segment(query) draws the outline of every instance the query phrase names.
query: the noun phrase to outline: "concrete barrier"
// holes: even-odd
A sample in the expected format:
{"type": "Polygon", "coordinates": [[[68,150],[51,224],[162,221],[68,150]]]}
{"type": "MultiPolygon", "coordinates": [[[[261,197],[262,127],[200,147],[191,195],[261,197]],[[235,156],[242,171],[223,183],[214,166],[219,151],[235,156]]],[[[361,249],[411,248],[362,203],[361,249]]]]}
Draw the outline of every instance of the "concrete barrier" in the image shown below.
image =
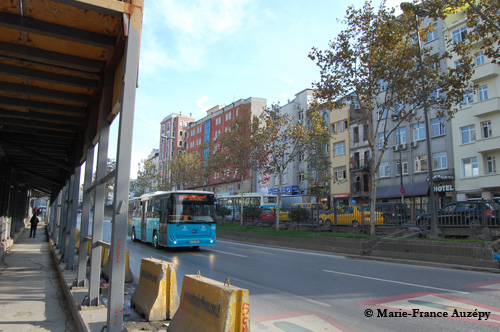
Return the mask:
{"type": "MultiPolygon", "coordinates": [[[[125,282],[132,282],[133,280],[133,275],[130,266],[129,254],[129,250],[127,248],[126,252],[125,267],[125,282]]],[[[101,273],[103,277],[107,280],[109,280],[111,265],[111,260],[109,256],[110,254],[111,256],[111,251],[107,250],[109,253],[109,255],[104,257],[107,257],[107,262],[103,265],[101,273]]],[[[104,250],[101,251],[104,252],[104,250]]]]}
{"type": "Polygon", "coordinates": [[[179,306],[179,297],[177,291],[177,285],[176,274],[172,264],[164,261],[152,258],[142,258],[139,281],[138,285],[131,299],[131,306],[135,307],[137,311],[150,321],[154,321],[172,319],[179,306]]]}
{"type": "Polygon", "coordinates": [[[184,275],[179,308],[168,327],[168,332],[246,332],[250,330],[250,321],[249,294],[248,290],[228,285],[229,281],[223,283],[196,275],[184,275]]]}

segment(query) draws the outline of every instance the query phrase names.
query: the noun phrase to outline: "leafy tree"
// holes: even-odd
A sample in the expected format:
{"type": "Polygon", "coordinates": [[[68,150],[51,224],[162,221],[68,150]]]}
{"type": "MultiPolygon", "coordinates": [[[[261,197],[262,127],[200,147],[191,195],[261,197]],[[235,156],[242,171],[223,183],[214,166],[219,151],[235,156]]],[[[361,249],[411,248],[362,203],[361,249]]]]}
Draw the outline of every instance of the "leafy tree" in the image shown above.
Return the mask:
{"type": "MultiPolygon", "coordinates": [[[[221,134],[215,147],[217,153],[214,155],[213,168],[216,171],[223,171],[230,170],[236,173],[239,178],[241,191],[240,207],[240,211],[243,211],[243,184],[245,179],[249,176],[251,171],[257,169],[258,165],[263,162],[265,155],[262,150],[262,144],[258,137],[259,121],[257,117],[251,118],[251,111],[249,105],[245,104],[239,110],[239,116],[232,121],[228,130],[221,134]]],[[[240,224],[242,227],[244,218],[243,213],[240,213],[240,224]]]]}
{"type": "Polygon", "coordinates": [[[308,209],[300,207],[291,207],[289,211],[289,216],[292,221],[296,221],[298,223],[308,220],[310,216],[310,213],[308,209]]]}
{"type": "Polygon", "coordinates": [[[280,205],[282,193],[282,178],[284,173],[287,168],[298,156],[303,155],[313,146],[313,142],[324,135],[327,129],[322,118],[317,109],[311,110],[305,123],[295,121],[290,114],[282,112],[278,104],[274,104],[270,107],[266,108],[259,118],[263,125],[259,128],[259,132],[256,136],[261,143],[266,157],[261,164],[261,169],[266,173],[273,174],[278,177],[279,186],[277,207],[276,230],[279,231],[279,225],[280,205]]]}
{"type": "Polygon", "coordinates": [[[172,173],[171,182],[168,186],[173,187],[180,186],[185,188],[186,186],[197,187],[208,186],[210,176],[214,167],[213,165],[214,161],[211,154],[209,152],[211,148],[211,143],[206,143],[205,145],[201,145],[198,149],[186,152],[169,160],[168,167],[172,173]]]}
{"type": "MultiPolygon", "coordinates": [[[[312,49],[309,56],[320,68],[321,80],[315,84],[318,99],[323,100],[332,108],[339,108],[351,103],[359,105],[369,124],[370,135],[372,194],[371,216],[375,216],[376,182],[380,164],[391,135],[402,122],[414,120],[418,117],[415,110],[422,108],[424,102],[441,117],[453,115],[465,92],[472,87],[467,83],[472,74],[471,69],[464,66],[446,70],[439,70],[439,66],[444,66],[450,54],[436,54],[429,48],[420,49],[415,34],[415,16],[407,14],[396,17],[393,9],[387,9],[383,0],[378,9],[374,8],[368,0],[361,9],[356,9],[352,6],[348,7],[343,23],[347,26],[330,44],[327,50],[312,49]],[[421,77],[419,62],[419,54],[421,54],[423,72],[425,79],[426,90],[419,84],[421,77]],[[441,97],[427,98],[427,91],[441,91],[441,97]],[[397,116],[396,126],[389,126],[390,113],[397,116]]],[[[420,28],[420,35],[424,35],[433,28],[429,26],[420,28]]],[[[371,218],[371,234],[375,233],[374,219],[371,218]]]]}
{"type": "Polygon", "coordinates": [[[252,223],[253,223],[255,219],[259,220],[261,213],[261,208],[258,206],[247,206],[243,209],[243,213],[242,214],[244,219],[251,219],[252,223]]]}
{"type": "Polygon", "coordinates": [[[147,160],[141,160],[141,163],[139,163],[139,167],[138,174],[136,182],[136,194],[141,194],[150,192],[156,190],[159,179],[159,174],[157,170],[156,166],[152,160],[145,159],[147,160]]]}
{"type": "Polygon", "coordinates": [[[222,222],[226,221],[225,220],[225,217],[231,214],[231,210],[228,208],[223,206],[219,206],[216,212],[217,215],[222,217],[222,222]]]}
{"type": "Polygon", "coordinates": [[[317,127],[310,137],[310,140],[306,142],[306,151],[303,156],[303,160],[306,162],[308,171],[305,174],[305,179],[308,183],[310,193],[316,198],[316,202],[320,202],[320,197],[323,197],[329,193],[329,183],[332,178],[332,175],[330,171],[331,163],[328,154],[327,148],[329,143],[330,137],[328,130],[328,111],[316,101],[311,102],[311,109],[317,109],[317,112],[309,112],[308,117],[321,117],[308,122],[308,125],[312,123],[321,124],[323,121],[323,126],[317,127]],[[323,115],[320,114],[324,111],[323,115]]]}
{"type": "MultiPolygon", "coordinates": [[[[455,53],[461,54],[460,48],[466,47],[467,52],[465,53],[468,57],[461,58],[461,63],[471,63],[466,61],[471,60],[471,43],[483,40],[479,47],[483,51],[485,56],[491,58],[494,63],[500,64],[500,46],[498,42],[500,39],[500,2],[497,0],[484,0],[480,1],[462,0],[425,0],[419,7],[425,9],[427,15],[431,17],[445,19],[450,16],[462,12],[466,13],[468,30],[467,37],[468,44],[462,45],[459,43],[455,43],[451,39],[449,44],[455,53]]],[[[414,5],[419,6],[415,2],[414,5]]]]}

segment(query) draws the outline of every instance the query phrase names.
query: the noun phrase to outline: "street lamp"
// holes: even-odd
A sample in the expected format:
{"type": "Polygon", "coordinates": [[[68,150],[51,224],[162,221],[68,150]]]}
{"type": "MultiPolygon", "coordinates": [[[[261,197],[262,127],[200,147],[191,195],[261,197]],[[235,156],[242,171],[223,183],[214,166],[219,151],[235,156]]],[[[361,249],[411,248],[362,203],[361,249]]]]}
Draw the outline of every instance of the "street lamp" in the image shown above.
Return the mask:
{"type": "Polygon", "coordinates": [[[418,15],[425,15],[425,11],[421,7],[417,7],[413,4],[408,2],[404,2],[399,5],[403,12],[414,14],[414,22],[417,35],[418,51],[419,65],[423,98],[424,117],[426,133],[427,163],[428,168],[429,196],[430,203],[429,205],[431,216],[431,225],[430,234],[431,238],[436,238],[438,237],[436,212],[433,179],[433,164],[430,137],[431,133],[429,125],[427,101],[427,96],[423,68],[421,50],[421,45],[418,20],[418,15]]]}

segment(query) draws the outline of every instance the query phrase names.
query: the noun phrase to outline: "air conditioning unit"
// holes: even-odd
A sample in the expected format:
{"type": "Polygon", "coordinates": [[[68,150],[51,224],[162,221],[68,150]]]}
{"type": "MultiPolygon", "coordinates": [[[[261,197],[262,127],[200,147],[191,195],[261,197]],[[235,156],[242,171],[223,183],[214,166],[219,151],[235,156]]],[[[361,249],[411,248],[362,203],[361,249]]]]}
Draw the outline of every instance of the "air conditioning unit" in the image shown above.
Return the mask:
{"type": "Polygon", "coordinates": [[[401,150],[403,150],[407,149],[407,145],[408,144],[404,143],[400,145],[401,150]]]}
{"type": "Polygon", "coordinates": [[[214,137],[213,139],[214,143],[217,139],[217,137],[214,137]]]}
{"type": "Polygon", "coordinates": [[[397,121],[399,118],[399,116],[395,114],[393,114],[392,116],[391,114],[391,119],[395,121],[397,121]]]}
{"type": "Polygon", "coordinates": [[[357,104],[354,108],[354,110],[359,111],[361,110],[361,107],[358,105],[357,104]]]}
{"type": "Polygon", "coordinates": [[[416,148],[418,146],[418,142],[417,141],[413,141],[410,143],[410,147],[412,148],[416,148]]]}
{"type": "Polygon", "coordinates": [[[393,146],[393,151],[395,151],[395,152],[399,150],[399,145],[397,144],[393,146]]]}

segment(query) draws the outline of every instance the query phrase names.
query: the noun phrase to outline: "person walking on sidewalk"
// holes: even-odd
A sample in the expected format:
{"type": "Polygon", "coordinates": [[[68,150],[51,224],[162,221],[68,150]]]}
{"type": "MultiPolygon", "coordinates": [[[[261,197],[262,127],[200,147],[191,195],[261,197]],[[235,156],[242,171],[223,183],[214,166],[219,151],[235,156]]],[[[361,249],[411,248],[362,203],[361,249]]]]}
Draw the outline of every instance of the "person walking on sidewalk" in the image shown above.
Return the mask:
{"type": "Polygon", "coordinates": [[[33,212],[33,215],[30,221],[31,224],[30,235],[29,237],[31,237],[35,238],[36,234],[37,225],[39,222],[39,220],[37,216],[36,215],[37,213],[35,209],[33,212]]]}

